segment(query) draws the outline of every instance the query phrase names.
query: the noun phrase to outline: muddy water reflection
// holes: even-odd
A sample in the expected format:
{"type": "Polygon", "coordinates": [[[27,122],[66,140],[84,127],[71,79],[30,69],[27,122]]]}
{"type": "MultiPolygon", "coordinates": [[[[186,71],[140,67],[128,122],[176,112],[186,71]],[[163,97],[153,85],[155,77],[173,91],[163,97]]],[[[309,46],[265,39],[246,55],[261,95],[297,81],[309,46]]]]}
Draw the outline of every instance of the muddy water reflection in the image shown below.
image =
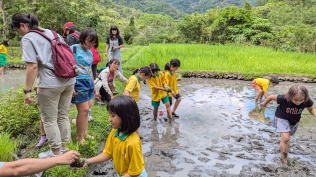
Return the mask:
{"type": "Polygon", "coordinates": [[[0,93],[3,93],[8,91],[9,89],[13,88],[15,90],[17,89],[19,85],[25,82],[25,70],[6,70],[8,71],[6,75],[0,75],[0,93]]]}
{"type": "MultiPolygon", "coordinates": [[[[249,81],[242,81],[203,79],[184,79],[180,84],[180,94],[184,97],[177,111],[180,115],[180,119],[175,119],[169,123],[164,121],[166,114],[165,108],[162,105],[159,109],[164,111],[164,115],[159,117],[156,123],[153,122],[152,110],[148,87],[146,85],[142,87],[141,98],[139,105],[142,115],[142,126],[140,130],[140,134],[143,138],[143,152],[145,156],[146,166],[149,176],[204,176],[229,175],[227,176],[254,174],[260,175],[269,174],[276,174],[289,175],[294,170],[288,169],[282,172],[277,169],[278,165],[279,151],[279,135],[274,133],[274,129],[270,126],[277,103],[272,103],[268,108],[263,109],[254,102],[255,92],[252,88],[249,81]]],[[[316,131],[312,128],[316,125],[315,121],[311,121],[311,117],[306,112],[302,121],[302,125],[297,133],[291,140],[293,147],[290,151],[290,161],[294,163],[296,169],[301,167],[297,163],[303,164],[302,168],[307,170],[306,174],[313,174],[312,171],[316,162],[316,158],[312,156],[312,152],[316,151],[315,140],[311,135],[316,131]],[[297,143],[304,144],[302,147],[297,146],[297,143]],[[307,162],[304,164],[302,159],[307,162]]],[[[281,84],[275,87],[270,87],[269,94],[285,93],[293,83],[282,82],[281,84]]],[[[315,91],[314,84],[304,84],[310,90],[312,99],[315,100],[315,91]]]]}

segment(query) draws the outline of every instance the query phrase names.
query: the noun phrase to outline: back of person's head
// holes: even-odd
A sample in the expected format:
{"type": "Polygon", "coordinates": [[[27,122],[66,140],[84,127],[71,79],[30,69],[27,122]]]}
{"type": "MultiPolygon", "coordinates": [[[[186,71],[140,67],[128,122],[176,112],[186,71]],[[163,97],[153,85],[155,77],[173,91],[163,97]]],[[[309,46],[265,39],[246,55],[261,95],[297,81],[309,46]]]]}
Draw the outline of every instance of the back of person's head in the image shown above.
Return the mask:
{"type": "Polygon", "coordinates": [[[151,63],[149,66],[152,72],[153,73],[158,72],[160,70],[159,66],[155,63],[151,63]]]}
{"type": "Polygon", "coordinates": [[[165,66],[165,70],[171,71],[170,70],[170,68],[171,66],[176,67],[180,67],[181,63],[179,59],[175,58],[173,60],[172,58],[168,64],[167,62],[165,66]]]}
{"type": "Polygon", "coordinates": [[[279,82],[278,78],[274,77],[271,77],[270,80],[270,82],[275,83],[273,84],[278,85],[279,83],[279,82]]]}
{"type": "Polygon", "coordinates": [[[117,59],[112,59],[105,65],[108,66],[109,66],[113,63],[120,65],[120,61],[117,59]]]}
{"type": "Polygon", "coordinates": [[[13,15],[11,19],[11,23],[10,25],[12,30],[14,30],[16,28],[20,28],[22,22],[28,25],[31,31],[32,30],[39,30],[38,25],[39,27],[39,23],[37,19],[34,15],[30,14],[22,13],[17,13],[13,15]]]}
{"type": "Polygon", "coordinates": [[[68,35],[66,33],[67,30],[69,30],[69,34],[70,34],[76,31],[77,29],[74,23],[72,22],[66,22],[63,26],[63,36],[64,36],[68,35]]]}
{"type": "Polygon", "coordinates": [[[121,119],[121,126],[120,131],[126,133],[126,134],[130,134],[136,131],[140,126],[140,116],[138,107],[135,101],[132,97],[123,95],[122,96],[118,96],[110,100],[108,104],[107,105],[107,109],[109,113],[113,113],[120,117],[121,119]]]}
{"type": "Polygon", "coordinates": [[[9,46],[9,39],[3,39],[2,44],[6,46],[9,46]]]}
{"type": "Polygon", "coordinates": [[[113,26],[110,27],[110,32],[109,32],[111,39],[113,37],[112,30],[117,30],[117,32],[116,36],[120,36],[120,32],[118,28],[118,27],[113,25],[113,26]]]}
{"type": "Polygon", "coordinates": [[[301,95],[305,97],[304,102],[306,102],[309,98],[309,93],[306,87],[302,85],[294,85],[292,86],[291,86],[289,90],[285,95],[285,99],[288,101],[292,101],[293,99],[296,95],[301,95]]]}
{"type": "Polygon", "coordinates": [[[133,74],[139,73],[143,73],[146,75],[144,76],[148,76],[151,77],[152,75],[152,73],[150,67],[146,66],[143,66],[143,67],[136,69],[133,71],[133,74]]]}
{"type": "Polygon", "coordinates": [[[79,40],[81,44],[85,44],[87,42],[85,42],[89,37],[89,42],[93,42],[98,43],[98,36],[96,32],[93,28],[87,27],[89,28],[86,28],[81,32],[79,40]]]}

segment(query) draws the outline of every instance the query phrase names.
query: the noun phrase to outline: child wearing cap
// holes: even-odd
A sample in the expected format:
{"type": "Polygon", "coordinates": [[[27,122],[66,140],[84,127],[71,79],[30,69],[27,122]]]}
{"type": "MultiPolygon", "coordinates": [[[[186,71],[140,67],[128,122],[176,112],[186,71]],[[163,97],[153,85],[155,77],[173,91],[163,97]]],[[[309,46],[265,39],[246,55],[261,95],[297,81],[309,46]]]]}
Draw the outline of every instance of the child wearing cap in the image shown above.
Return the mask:
{"type": "Polygon", "coordinates": [[[80,33],[81,32],[77,31],[77,28],[73,22],[66,22],[63,27],[63,36],[66,37],[66,43],[70,46],[75,44],[79,44],[80,43],[79,39],[80,33]]]}

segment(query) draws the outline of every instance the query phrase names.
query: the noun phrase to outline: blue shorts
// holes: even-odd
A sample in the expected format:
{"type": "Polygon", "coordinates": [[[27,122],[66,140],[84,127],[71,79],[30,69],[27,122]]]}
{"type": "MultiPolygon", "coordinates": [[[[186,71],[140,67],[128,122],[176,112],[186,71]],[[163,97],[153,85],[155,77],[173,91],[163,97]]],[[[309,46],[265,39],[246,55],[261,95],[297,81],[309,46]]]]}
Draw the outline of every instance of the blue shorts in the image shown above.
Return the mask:
{"type": "Polygon", "coordinates": [[[71,103],[82,103],[90,100],[95,97],[94,96],[93,91],[94,93],[94,85],[92,81],[92,79],[77,79],[76,82],[74,89],[75,89],[76,95],[77,96],[72,97],[71,103]]]}

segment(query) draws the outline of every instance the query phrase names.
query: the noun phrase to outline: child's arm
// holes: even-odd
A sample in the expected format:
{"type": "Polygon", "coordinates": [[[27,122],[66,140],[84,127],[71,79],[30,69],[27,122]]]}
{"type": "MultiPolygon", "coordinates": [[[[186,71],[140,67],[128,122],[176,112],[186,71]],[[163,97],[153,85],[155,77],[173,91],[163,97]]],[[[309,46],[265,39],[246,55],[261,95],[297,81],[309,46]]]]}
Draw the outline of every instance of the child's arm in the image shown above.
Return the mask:
{"type": "Polygon", "coordinates": [[[90,164],[102,162],[112,159],[110,157],[103,153],[100,154],[94,157],[86,159],[85,162],[84,166],[86,166],[90,164]]]}
{"type": "Polygon", "coordinates": [[[267,92],[264,92],[263,96],[264,96],[266,100],[268,97],[268,96],[267,92]]]}
{"type": "Polygon", "coordinates": [[[262,106],[266,106],[269,102],[273,100],[277,100],[277,95],[271,95],[267,97],[265,101],[260,104],[262,106]]]}
{"type": "Polygon", "coordinates": [[[130,96],[130,92],[126,90],[124,90],[123,95],[130,96]]]}
{"type": "Polygon", "coordinates": [[[316,119],[316,108],[313,106],[309,107],[307,109],[316,119]]]}

